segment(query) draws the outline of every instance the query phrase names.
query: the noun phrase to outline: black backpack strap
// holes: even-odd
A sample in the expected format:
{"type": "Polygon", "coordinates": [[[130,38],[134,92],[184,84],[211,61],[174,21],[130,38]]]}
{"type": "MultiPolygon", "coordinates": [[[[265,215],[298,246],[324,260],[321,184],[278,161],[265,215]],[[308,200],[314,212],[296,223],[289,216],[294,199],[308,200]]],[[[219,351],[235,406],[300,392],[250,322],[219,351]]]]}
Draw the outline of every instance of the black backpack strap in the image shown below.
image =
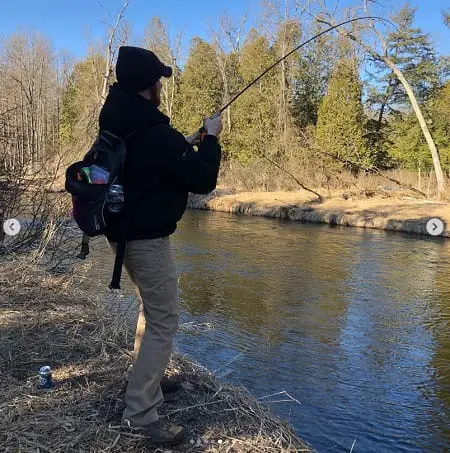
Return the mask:
{"type": "Polygon", "coordinates": [[[117,245],[112,279],[109,288],[112,290],[121,290],[120,284],[122,272],[123,263],[125,254],[126,246],[126,240],[120,240],[117,245]]]}
{"type": "MultiPolygon", "coordinates": [[[[122,233],[117,246],[115,257],[112,279],[109,288],[112,290],[121,290],[120,284],[126,248],[126,238],[128,230],[130,217],[128,211],[127,205],[125,203],[122,214],[123,221],[122,222],[122,233]]],[[[135,131],[125,135],[123,138],[125,142],[130,139],[134,137],[138,131],[135,131]]],[[[124,162],[122,162],[121,171],[121,181],[123,185],[124,179],[123,173],[124,167],[124,162]]],[[[126,202],[126,197],[124,199],[126,202]]],[[[125,193],[125,187],[124,190],[125,193]]]]}
{"type": "MultiPolygon", "coordinates": [[[[120,284],[122,272],[123,263],[125,255],[126,247],[126,238],[129,226],[130,217],[127,206],[126,197],[124,198],[125,202],[123,211],[122,234],[117,246],[112,279],[109,288],[112,290],[117,290],[121,289],[120,284]]],[[[140,131],[153,126],[151,125],[146,125],[145,128],[140,129],[127,134],[123,136],[123,140],[126,141],[132,138],[140,132],[140,131]]],[[[121,168],[122,175],[121,173],[122,185],[124,180],[123,175],[124,161],[121,168]]],[[[126,192],[125,187],[124,188],[124,192],[126,192]]]]}

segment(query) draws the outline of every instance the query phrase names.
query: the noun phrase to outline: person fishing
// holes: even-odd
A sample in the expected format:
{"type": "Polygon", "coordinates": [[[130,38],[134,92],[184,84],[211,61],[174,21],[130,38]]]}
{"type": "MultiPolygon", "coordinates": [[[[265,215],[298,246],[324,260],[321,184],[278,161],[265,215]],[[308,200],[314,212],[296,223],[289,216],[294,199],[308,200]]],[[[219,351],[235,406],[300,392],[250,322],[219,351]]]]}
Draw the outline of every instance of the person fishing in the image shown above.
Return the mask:
{"type": "Polygon", "coordinates": [[[178,326],[177,276],[171,251],[169,237],[175,230],[186,209],[188,192],[205,194],[215,190],[221,158],[221,148],[217,140],[222,128],[220,115],[242,95],[281,62],[315,39],[347,24],[366,19],[386,21],[382,18],[367,16],[350,19],[329,27],[305,41],[280,58],[249,83],[213,116],[205,119],[201,129],[186,138],[170,126],[170,120],[159,109],[162,84],[160,78],[172,76],[172,69],[161,62],[152,51],[136,47],[124,46],[120,48],[116,68],[117,83],[112,86],[100,114],[100,134],[83,161],[72,164],[66,171],[66,190],[73,196],[74,218],[85,235],[93,237],[105,233],[116,255],[112,281],[109,287],[113,290],[120,289],[120,276],[123,262],[138,295],[140,308],[134,351],[134,365],[130,371],[122,420],[126,427],[141,431],[156,444],[166,445],[180,443],[186,437],[186,430],[182,426],[166,425],[159,420],[158,409],[163,402],[163,391],[176,388],[176,382],[162,378],[171,354],[173,339],[178,326]],[[197,153],[192,145],[199,145],[197,153]]]}
{"type": "Polygon", "coordinates": [[[123,170],[123,185],[125,196],[126,222],[122,216],[111,216],[107,223],[106,237],[114,251],[123,237],[123,229],[126,224],[124,266],[137,292],[140,308],[134,352],[134,363],[128,379],[122,422],[126,429],[136,430],[151,439],[153,444],[170,445],[182,442],[186,436],[185,428],[159,420],[158,409],[163,403],[163,391],[173,389],[176,384],[163,376],[171,355],[173,339],[178,327],[179,308],[177,290],[177,275],[169,238],[174,232],[186,209],[189,192],[203,194],[213,191],[216,186],[221,157],[221,149],[218,140],[222,127],[221,116],[204,119],[205,137],[200,141],[200,131],[186,137],[171,127],[169,118],[160,111],[162,77],[170,78],[173,69],[163,64],[151,50],[123,45],[119,50],[116,68],[117,82],[111,87],[99,118],[100,130],[106,130],[120,137],[126,137],[127,152],[123,170]],[[192,147],[198,143],[198,152],[192,147]]]}

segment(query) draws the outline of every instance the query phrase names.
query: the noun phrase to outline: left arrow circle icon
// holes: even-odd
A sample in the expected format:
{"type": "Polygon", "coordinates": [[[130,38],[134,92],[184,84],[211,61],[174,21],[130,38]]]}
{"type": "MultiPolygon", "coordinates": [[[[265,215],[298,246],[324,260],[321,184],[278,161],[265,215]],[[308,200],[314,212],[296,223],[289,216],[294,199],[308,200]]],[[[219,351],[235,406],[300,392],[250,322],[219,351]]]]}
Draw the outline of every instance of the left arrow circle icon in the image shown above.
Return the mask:
{"type": "Polygon", "coordinates": [[[17,235],[20,231],[21,227],[20,222],[16,219],[11,218],[13,219],[7,219],[3,224],[3,229],[6,235],[13,236],[17,235]]]}

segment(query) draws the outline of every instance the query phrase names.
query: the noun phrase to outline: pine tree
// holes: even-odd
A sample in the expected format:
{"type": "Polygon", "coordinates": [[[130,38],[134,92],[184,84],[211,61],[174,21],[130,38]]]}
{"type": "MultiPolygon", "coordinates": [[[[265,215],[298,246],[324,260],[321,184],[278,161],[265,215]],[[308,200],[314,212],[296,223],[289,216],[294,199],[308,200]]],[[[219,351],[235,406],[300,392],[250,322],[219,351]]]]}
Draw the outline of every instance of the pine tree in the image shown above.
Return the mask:
{"type": "MultiPolygon", "coordinates": [[[[413,113],[396,113],[390,118],[388,139],[390,143],[389,150],[390,156],[397,162],[407,168],[414,169],[430,170],[432,167],[432,160],[422,133],[413,113]]],[[[450,172],[450,120],[449,116],[450,108],[450,82],[448,82],[435,91],[432,97],[425,107],[430,118],[430,128],[438,148],[443,169],[450,172]]]]}
{"type": "Polygon", "coordinates": [[[319,108],[316,134],[317,146],[324,151],[343,159],[369,166],[374,163],[374,157],[367,148],[364,133],[365,118],[361,99],[362,95],[362,86],[359,78],[358,67],[354,59],[341,59],[336,66],[328,83],[327,92],[319,108]]]}
{"type": "MultiPolygon", "coordinates": [[[[276,70],[269,73],[240,97],[232,107],[232,113],[234,120],[232,141],[228,153],[242,162],[246,162],[265,154],[273,154],[276,149],[276,143],[279,138],[277,127],[278,123],[278,115],[277,97],[279,84],[276,70]]],[[[240,75],[244,85],[250,82],[275,61],[274,51],[270,48],[268,40],[253,29],[249,34],[248,38],[241,51],[239,66],[240,75]]]]}
{"type": "MultiPolygon", "coordinates": [[[[223,60],[223,68],[224,74],[222,75],[224,82],[224,90],[222,104],[223,106],[230,101],[232,97],[236,95],[243,87],[244,83],[240,73],[239,62],[239,55],[235,52],[231,52],[222,56],[223,60]]],[[[224,128],[221,136],[221,140],[224,156],[227,157],[230,149],[231,149],[236,134],[235,129],[235,107],[234,105],[224,112],[223,121],[224,128]]]]}
{"type": "MultiPolygon", "coordinates": [[[[293,54],[292,56],[280,62],[278,66],[273,69],[278,80],[278,99],[277,103],[278,107],[278,124],[277,129],[280,135],[279,147],[280,153],[285,153],[289,147],[289,139],[293,134],[293,120],[292,116],[294,93],[294,81],[297,70],[296,62],[293,54]]],[[[279,20],[277,24],[277,31],[272,48],[277,60],[284,56],[296,46],[300,38],[300,26],[298,21],[286,19],[284,20],[279,20]]]]}
{"type": "Polygon", "coordinates": [[[74,143],[86,145],[94,139],[98,129],[98,115],[102,104],[101,93],[103,81],[103,74],[105,63],[104,58],[98,54],[92,54],[82,61],[76,63],[70,76],[62,98],[62,108],[60,130],[61,138],[63,145],[70,145],[74,143]]]}
{"type": "MultiPolygon", "coordinates": [[[[407,4],[391,19],[397,26],[396,30],[387,36],[386,45],[389,58],[401,71],[413,89],[419,104],[423,104],[429,98],[439,81],[436,55],[428,34],[423,33],[421,29],[413,26],[416,12],[416,8],[412,8],[407,4]]],[[[378,106],[378,131],[382,134],[382,128],[386,126],[385,119],[386,113],[402,107],[409,108],[410,104],[407,95],[401,82],[390,68],[380,61],[374,61],[378,74],[375,87],[372,88],[369,98],[369,105],[378,106]]]]}
{"type": "Polygon", "coordinates": [[[436,91],[429,105],[429,110],[432,122],[431,126],[433,131],[433,135],[440,153],[441,161],[443,167],[450,174],[450,81],[449,81],[436,91]]]}
{"type": "MultiPolygon", "coordinates": [[[[293,97],[292,114],[294,118],[296,126],[302,129],[308,126],[316,126],[319,107],[321,100],[325,94],[327,83],[333,68],[333,54],[334,52],[332,40],[329,36],[325,35],[310,44],[303,52],[299,58],[293,86],[293,97]]],[[[309,33],[312,35],[319,33],[324,28],[320,23],[309,33]]]]}
{"type": "Polygon", "coordinates": [[[405,168],[412,169],[419,169],[429,171],[432,167],[432,160],[426,144],[421,130],[413,113],[402,113],[398,112],[391,115],[386,134],[390,158],[397,164],[405,168]]]}
{"type": "MultiPolygon", "coordinates": [[[[437,65],[437,61],[434,49],[429,34],[424,33],[420,28],[413,26],[417,8],[411,8],[407,3],[393,19],[394,23],[398,24],[398,28],[388,36],[387,43],[391,59],[402,71],[404,75],[415,91],[415,93],[421,103],[425,102],[438,82],[437,65]]],[[[407,96],[400,84],[392,92],[390,102],[398,104],[407,102],[407,96]]],[[[391,71],[385,75],[385,80],[390,81],[394,76],[391,71]]]]}
{"type": "Polygon", "coordinates": [[[175,104],[173,121],[174,125],[186,134],[195,132],[202,124],[204,117],[214,114],[220,108],[223,95],[223,84],[218,66],[214,47],[199,38],[195,38],[192,43],[188,59],[180,80],[179,92],[175,104]]]}
{"type": "Polygon", "coordinates": [[[443,16],[443,20],[445,25],[449,28],[450,28],[450,9],[447,10],[442,12],[443,16]]]}

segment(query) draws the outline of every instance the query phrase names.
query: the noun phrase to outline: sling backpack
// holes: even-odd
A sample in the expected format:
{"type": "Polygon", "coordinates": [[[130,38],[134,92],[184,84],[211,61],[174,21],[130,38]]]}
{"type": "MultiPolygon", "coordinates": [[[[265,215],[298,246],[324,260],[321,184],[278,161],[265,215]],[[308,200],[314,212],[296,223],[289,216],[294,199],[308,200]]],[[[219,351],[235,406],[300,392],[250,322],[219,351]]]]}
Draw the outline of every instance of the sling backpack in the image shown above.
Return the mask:
{"type": "Polygon", "coordinates": [[[117,247],[112,281],[109,289],[120,289],[120,281],[123,261],[125,250],[128,225],[128,217],[127,206],[125,202],[124,192],[122,192],[122,209],[117,213],[119,193],[114,193],[114,189],[122,187],[123,179],[123,170],[126,154],[126,141],[136,134],[135,132],[128,134],[123,138],[117,136],[108,131],[101,131],[83,160],[70,165],[66,171],[65,189],[72,195],[73,217],[80,229],[89,237],[93,237],[105,234],[107,226],[107,217],[113,215],[121,215],[122,235],[117,247]]]}

